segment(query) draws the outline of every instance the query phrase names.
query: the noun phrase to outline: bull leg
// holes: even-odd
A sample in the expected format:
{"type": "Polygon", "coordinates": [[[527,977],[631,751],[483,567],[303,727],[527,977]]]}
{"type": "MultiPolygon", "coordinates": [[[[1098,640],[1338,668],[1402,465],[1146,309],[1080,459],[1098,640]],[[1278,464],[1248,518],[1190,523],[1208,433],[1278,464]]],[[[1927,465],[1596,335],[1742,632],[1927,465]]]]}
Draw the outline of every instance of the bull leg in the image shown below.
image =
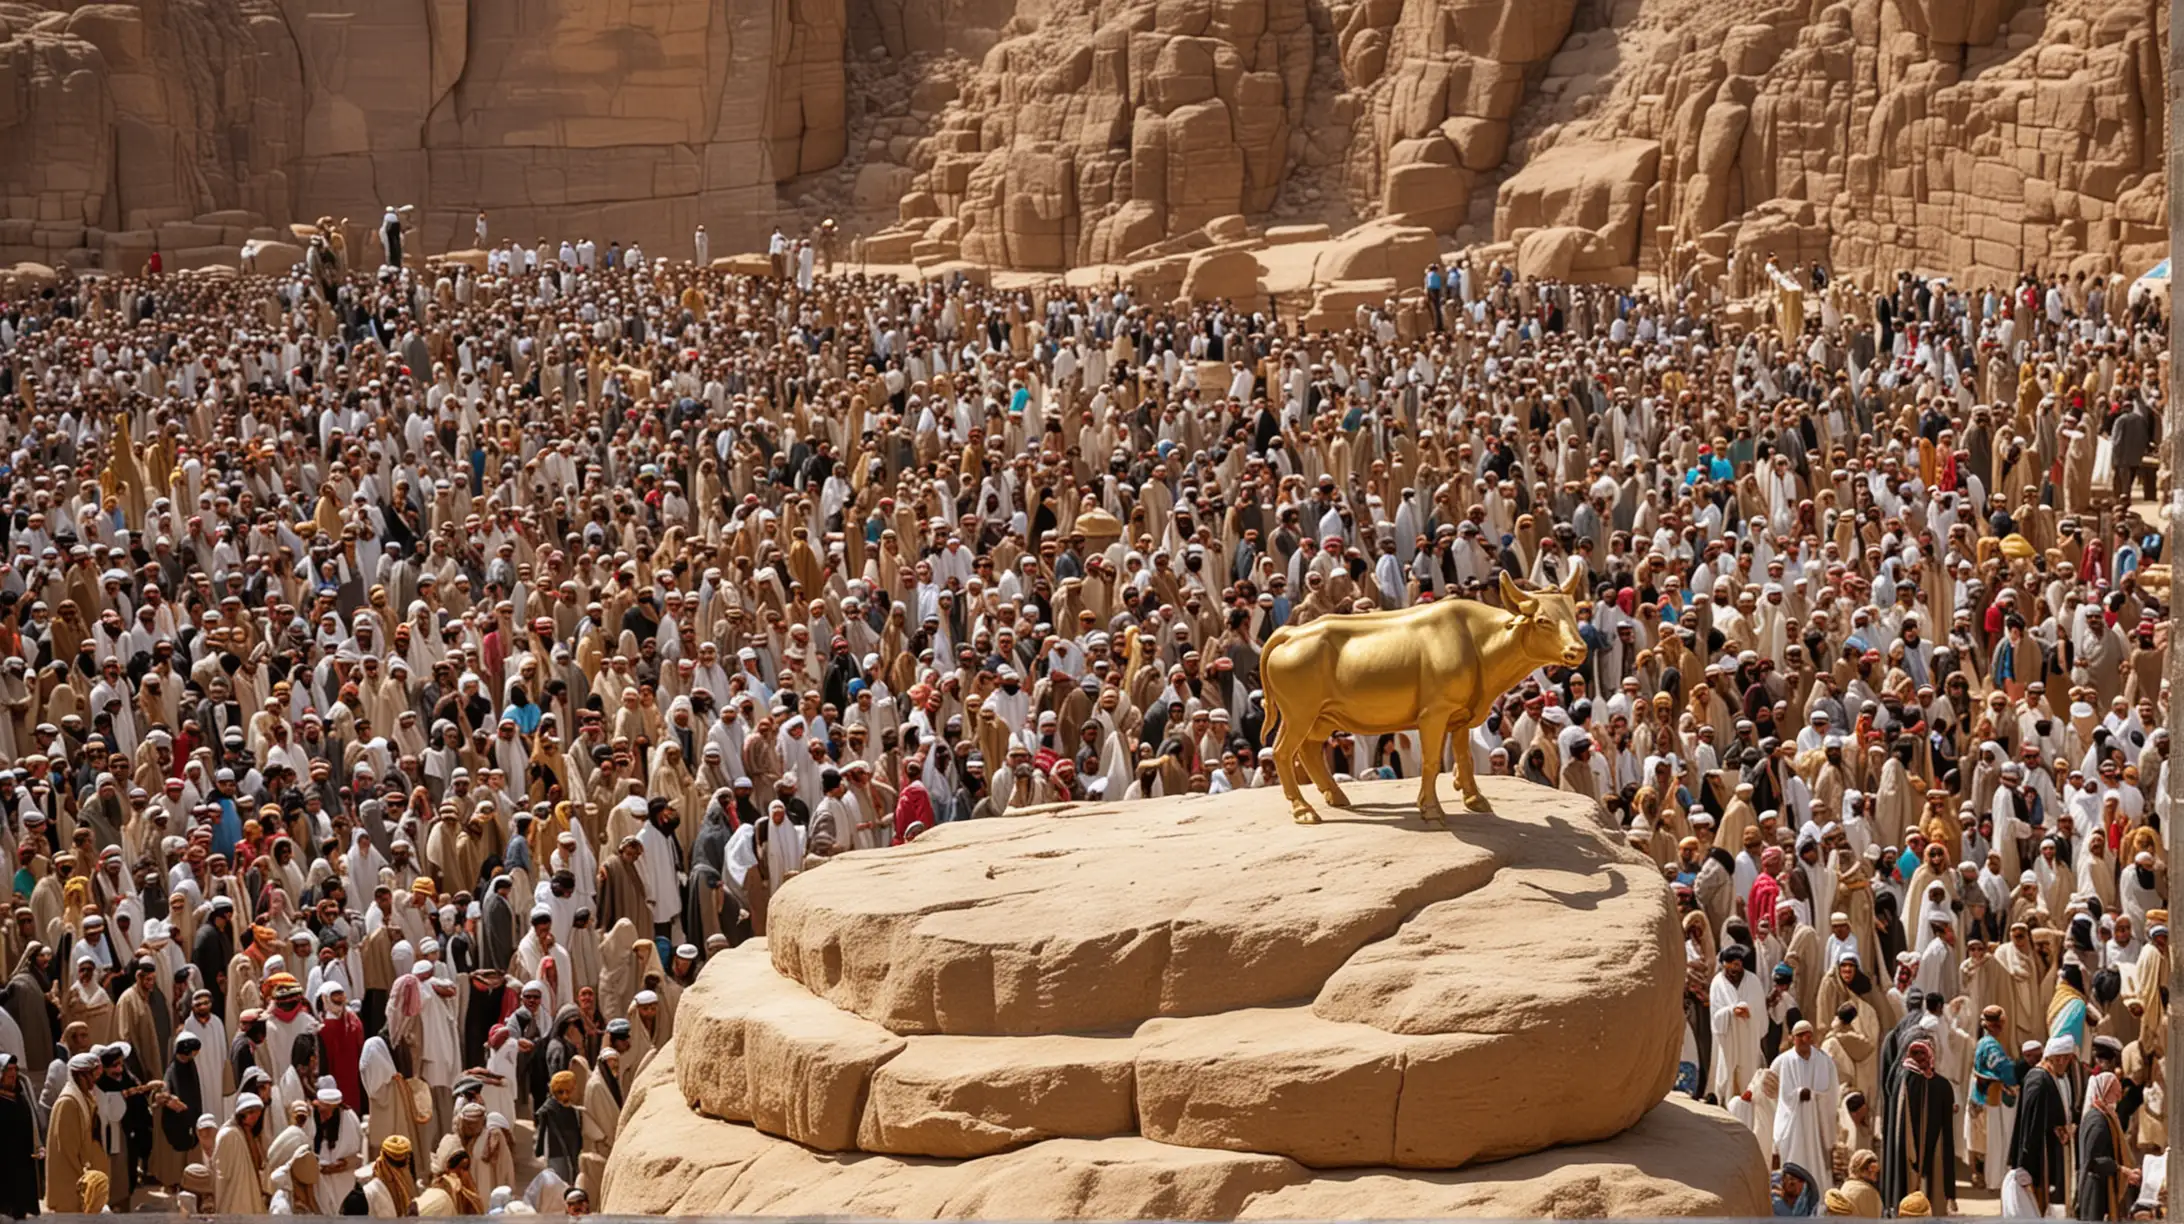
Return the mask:
{"type": "Polygon", "coordinates": [[[1310,738],[1312,747],[1302,754],[1304,767],[1331,807],[1347,809],[1351,804],[1335,779],[1328,765],[1325,749],[1326,740],[1337,728],[1329,723],[1314,724],[1310,738]]]}
{"type": "Polygon", "coordinates": [[[1272,751],[1284,794],[1291,806],[1293,820],[1300,824],[1320,823],[1320,818],[1303,795],[1300,780],[1304,772],[1304,748],[1309,739],[1309,724],[1285,715],[1278,728],[1272,751]]]}
{"type": "Polygon", "coordinates": [[[1492,810],[1490,803],[1480,790],[1475,775],[1475,770],[1467,734],[1469,718],[1459,717],[1452,723],[1459,731],[1455,754],[1458,790],[1466,810],[1472,812],[1488,812],[1492,810]]]}
{"type": "Polygon", "coordinates": [[[1437,781],[1444,764],[1444,753],[1449,723],[1448,715],[1438,710],[1428,709],[1421,714],[1419,730],[1421,745],[1421,778],[1418,802],[1421,818],[1429,824],[1443,823],[1444,813],[1437,795],[1437,781]]]}

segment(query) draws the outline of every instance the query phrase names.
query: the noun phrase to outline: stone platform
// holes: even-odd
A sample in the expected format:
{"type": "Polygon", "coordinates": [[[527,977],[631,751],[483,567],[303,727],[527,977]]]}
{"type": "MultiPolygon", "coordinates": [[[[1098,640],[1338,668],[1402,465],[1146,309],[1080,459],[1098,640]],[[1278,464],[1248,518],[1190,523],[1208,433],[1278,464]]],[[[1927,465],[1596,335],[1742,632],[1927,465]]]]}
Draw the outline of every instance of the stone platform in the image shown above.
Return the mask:
{"type": "Polygon", "coordinates": [[[907,848],[847,855],[788,884],[772,903],[770,938],[716,958],[680,1002],[675,1039],[633,1089],[604,1196],[609,1212],[814,1212],[895,1217],[1234,1217],[1765,1213],[1765,1175],[1750,1135],[1718,1112],[1665,1100],[1680,1040],[1682,956],[1670,895],[1651,866],[1622,847],[1570,797],[1506,780],[1487,785],[1494,813],[1453,815],[1445,830],[1418,821],[1407,781],[1350,787],[1360,807],[1317,826],[1294,826],[1278,791],[1250,791],[943,826],[907,848]]]}

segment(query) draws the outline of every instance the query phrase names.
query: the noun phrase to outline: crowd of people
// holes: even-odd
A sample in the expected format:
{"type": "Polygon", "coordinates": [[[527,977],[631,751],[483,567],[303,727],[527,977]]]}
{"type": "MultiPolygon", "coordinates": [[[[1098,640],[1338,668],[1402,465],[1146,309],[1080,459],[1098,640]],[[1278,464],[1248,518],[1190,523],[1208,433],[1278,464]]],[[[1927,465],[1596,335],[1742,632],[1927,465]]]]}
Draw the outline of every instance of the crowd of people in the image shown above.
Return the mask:
{"type": "MultiPolygon", "coordinates": [[[[2097,277],[2038,275],[1971,291],[1906,274],[1874,287],[1770,266],[1775,296],[1733,303],[1693,276],[1647,291],[1524,281],[1500,265],[1453,260],[1340,331],[1303,333],[1266,303],[1166,303],[1130,293],[837,274],[830,237],[772,243],[773,276],[738,276],[593,242],[489,245],[482,265],[405,262],[391,211],[379,268],[324,240],[288,275],[83,277],[0,306],[0,845],[11,857],[0,1077],[0,1212],[126,1210],[151,1198],[195,1211],[395,1215],[587,1211],[624,1102],[708,956],[765,932],[769,897],[834,856],[1041,804],[1273,787],[1257,673],[1261,646],[1280,625],[1580,579],[1584,664],[1534,673],[1456,744],[1480,770],[1563,789],[1660,868],[1683,908],[1689,1021],[1678,1087],[1746,1118],[1772,1164],[1783,1214],[1916,1215],[1949,1211],[1967,1182],[2000,1192],[2006,1212],[2116,1219],[2142,1199],[2141,1158],[2165,1148],[2167,697],[2163,535],[2130,501],[2153,494],[2167,336],[2162,306],[2097,277]]],[[[1414,734],[1332,740],[1339,777],[1417,777],[1425,748],[1414,734]]]]}

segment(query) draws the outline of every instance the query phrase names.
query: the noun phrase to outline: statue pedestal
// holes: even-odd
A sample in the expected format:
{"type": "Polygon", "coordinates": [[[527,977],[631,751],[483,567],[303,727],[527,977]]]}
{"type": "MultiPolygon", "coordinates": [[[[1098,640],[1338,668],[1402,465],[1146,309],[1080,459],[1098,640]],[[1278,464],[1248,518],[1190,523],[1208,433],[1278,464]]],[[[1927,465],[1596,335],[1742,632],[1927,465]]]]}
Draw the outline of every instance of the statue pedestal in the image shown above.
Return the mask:
{"type": "Polygon", "coordinates": [[[1413,781],[1352,785],[1358,809],[1296,827],[1278,790],[1266,789],[943,826],[908,848],[845,856],[791,882],[773,899],[768,940],[716,958],[680,1002],[673,1039],[634,1086],[607,1176],[606,1211],[1046,1218],[1765,1214],[1766,1174],[1751,1136],[1723,1113],[1666,1098],[1681,1040],[1683,956],[1670,896],[1653,867],[1610,838],[1579,800],[1497,779],[1492,814],[1452,813],[1446,830],[1417,821],[1413,781]]]}

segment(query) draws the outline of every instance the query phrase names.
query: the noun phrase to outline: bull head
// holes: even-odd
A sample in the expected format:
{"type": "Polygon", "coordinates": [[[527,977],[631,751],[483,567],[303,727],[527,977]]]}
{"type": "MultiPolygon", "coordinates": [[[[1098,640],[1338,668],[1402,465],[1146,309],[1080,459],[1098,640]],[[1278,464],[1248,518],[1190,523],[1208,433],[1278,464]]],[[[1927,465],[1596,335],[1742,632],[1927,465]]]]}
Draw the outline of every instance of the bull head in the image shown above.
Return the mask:
{"type": "Polygon", "coordinates": [[[1518,587],[1505,571],[1500,577],[1500,589],[1504,605],[1517,616],[1516,639],[1528,657],[1541,663],[1575,667],[1585,662],[1587,648],[1579,631],[1576,613],[1576,598],[1583,585],[1575,570],[1562,586],[1550,591],[1530,592],[1518,587]]]}

